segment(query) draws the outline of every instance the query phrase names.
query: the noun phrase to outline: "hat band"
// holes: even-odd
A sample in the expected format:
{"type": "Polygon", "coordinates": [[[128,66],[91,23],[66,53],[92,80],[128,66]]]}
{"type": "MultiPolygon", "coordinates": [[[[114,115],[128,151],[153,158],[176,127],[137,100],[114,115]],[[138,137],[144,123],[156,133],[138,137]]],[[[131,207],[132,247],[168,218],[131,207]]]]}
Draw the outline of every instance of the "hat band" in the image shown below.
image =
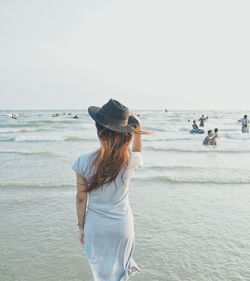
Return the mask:
{"type": "Polygon", "coordinates": [[[96,113],[98,114],[97,115],[100,121],[107,125],[113,126],[117,126],[121,127],[129,125],[128,124],[128,119],[123,120],[115,119],[106,115],[100,111],[96,113]]]}

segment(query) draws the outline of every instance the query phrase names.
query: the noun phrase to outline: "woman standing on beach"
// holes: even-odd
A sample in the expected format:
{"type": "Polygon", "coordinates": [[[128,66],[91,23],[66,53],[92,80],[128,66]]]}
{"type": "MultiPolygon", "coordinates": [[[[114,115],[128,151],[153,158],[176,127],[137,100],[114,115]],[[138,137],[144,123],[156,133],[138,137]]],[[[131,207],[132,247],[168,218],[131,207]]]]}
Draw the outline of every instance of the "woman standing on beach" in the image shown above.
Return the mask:
{"type": "Polygon", "coordinates": [[[95,121],[98,136],[101,145],[98,150],[79,156],[71,168],[76,172],[77,186],[76,206],[79,230],[80,230],[80,240],[84,245],[84,250],[92,271],[94,281],[127,281],[129,277],[141,271],[132,256],[135,244],[133,215],[129,203],[129,188],[130,180],[134,171],[142,165],[142,159],[141,155],[142,147],[142,140],[141,135],[148,133],[141,130],[141,126],[139,120],[134,116],[130,115],[128,108],[115,100],[111,99],[101,108],[93,106],[89,107],[88,111],[90,115],[95,121]],[[131,152],[130,145],[133,140],[131,152]]]}

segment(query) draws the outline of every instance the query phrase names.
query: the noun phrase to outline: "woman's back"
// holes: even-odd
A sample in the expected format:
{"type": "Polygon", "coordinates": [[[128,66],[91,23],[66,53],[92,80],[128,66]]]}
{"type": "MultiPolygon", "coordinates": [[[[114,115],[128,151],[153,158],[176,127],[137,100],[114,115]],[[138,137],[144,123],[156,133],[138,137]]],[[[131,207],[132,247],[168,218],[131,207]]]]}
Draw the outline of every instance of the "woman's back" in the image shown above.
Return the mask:
{"type": "MultiPolygon", "coordinates": [[[[130,152],[129,162],[127,167],[121,170],[115,180],[110,183],[102,185],[101,187],[88,193],[88,211],[98,213],[104,216],[110,217],[117,218],[121,217],[125,215],[130,211],[129,198],[128,199],[129,191],[129,184],[135,170],[139,168],[143,163],[142,158],[140,152],[130,152]]],[[[74,171],[87,179],[92,176],[91,165],[94,158],[96,154],[96,151],[93,152],[82,154],[75,162],[72,167],[74,171]]]]}

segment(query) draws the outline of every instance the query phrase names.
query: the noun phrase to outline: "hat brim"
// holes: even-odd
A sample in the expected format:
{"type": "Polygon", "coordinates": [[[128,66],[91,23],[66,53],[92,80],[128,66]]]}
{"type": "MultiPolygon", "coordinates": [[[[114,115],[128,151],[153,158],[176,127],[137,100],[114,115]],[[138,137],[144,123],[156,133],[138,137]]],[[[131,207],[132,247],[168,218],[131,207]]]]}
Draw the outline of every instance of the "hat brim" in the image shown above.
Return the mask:
{"type": "Polygon", "coordinates": [[[136,128],[139,124],[137,119],[131,115],[129,116],[128,121],[128,125],[126,126],[115,126],[108,124],[106,124],[99,118],[98,113],[99,112],[101,108],[96,106],[91,106],[88,108],[88,112],[92,119],[102,126],[114,131],[121,132],[132,132],[134,128],[136,128]]]}

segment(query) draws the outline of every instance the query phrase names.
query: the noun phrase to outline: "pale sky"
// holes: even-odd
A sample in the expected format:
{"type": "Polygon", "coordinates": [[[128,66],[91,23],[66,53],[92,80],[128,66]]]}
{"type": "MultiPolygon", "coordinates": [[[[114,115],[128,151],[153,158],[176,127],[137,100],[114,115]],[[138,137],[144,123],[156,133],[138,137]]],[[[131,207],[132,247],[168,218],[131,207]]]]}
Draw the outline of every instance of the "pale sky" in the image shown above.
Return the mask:
{"type": "Polygon", "coordinates": [[[117,99],[132,109],[249,109],[250,101],[250,0],[244,0],[132,0],[67,0],[0,0],[0,109],[85,109],[90,105],[102,106],[110,97],[117,99]]]}

